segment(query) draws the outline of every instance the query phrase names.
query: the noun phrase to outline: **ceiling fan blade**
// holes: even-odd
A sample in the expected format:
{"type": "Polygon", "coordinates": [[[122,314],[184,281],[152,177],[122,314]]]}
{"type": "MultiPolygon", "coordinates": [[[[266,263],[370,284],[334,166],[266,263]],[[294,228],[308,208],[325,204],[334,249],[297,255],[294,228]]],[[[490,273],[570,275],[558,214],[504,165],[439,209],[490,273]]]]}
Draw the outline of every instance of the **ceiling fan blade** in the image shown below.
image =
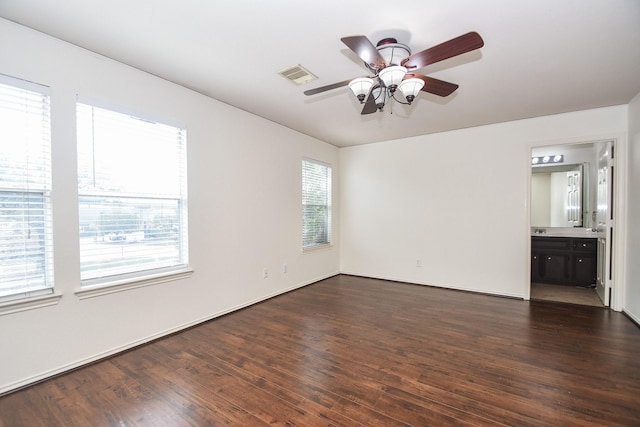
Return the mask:
{"type": "Polygon", "coordinates": [[[355,36],[349,36],[341,38],[341,41],[362,59],[367,64],[376,69],[382,69],[387,65],[379,52],[366,36],[360,35],[355,36]]]}
{"type": "Polygon", "coordinates": [[[335,83],[328,85],[312,89],[304,91],[304,94],[308,96],[313,95],[334,89],[346,86],[354,79],[350,79],[344,81],[335,83]]]}
{"type": "Polygon", "coordinates": [[[402,65],[409,69],[414,69],[421,68],[434,63],[468,52],[475,50],[484,46],[484,42],[480,35],[476,32],[470,32],[412,55],[402,61],[402,65]]]}
{"type": "Polygon", "coordinates": [[[378,109],[375,98],[373,94],[373,90],[371,90],[363,108],[361,115],[364,115],[373,113],[377,111],[378,109]]]}
{"type": "Polygon", "coordinates": [[[447,96],[454,92],[459,86],[455,84],[434,78],[419,74],[408,74],[407,77],[414,77],[422,80],[426,83],[421,90],[430,93],[443,97],[447,96]]]}

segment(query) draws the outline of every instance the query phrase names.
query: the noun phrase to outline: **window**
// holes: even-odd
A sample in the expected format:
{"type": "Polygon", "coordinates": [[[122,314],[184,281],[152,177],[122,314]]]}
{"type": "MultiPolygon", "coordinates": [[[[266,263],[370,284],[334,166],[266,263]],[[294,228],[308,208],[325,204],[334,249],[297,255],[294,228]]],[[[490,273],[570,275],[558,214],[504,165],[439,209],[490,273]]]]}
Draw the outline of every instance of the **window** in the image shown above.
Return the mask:
{"type": "Polygon", "coordinates": [[[53,255],[50,192],[51,188],[50,133],[50,109],[48,88],[24,81],[0,75],[0,300],[10,300],[51,293],[53,289],[53,255]]]}
{"type": "Polygon", "coordinates": [[[303,249],[311,249],[323,245],[327,245],[331,243],[331,166],[312,160],[302,160],[302,223],[303,249]]]}
{"type": "Polygon", "coordinates": [[[80,232],[80,264],[82,285],[87,286],[111,283],[184,270],[188,264],[186,166],[186,131],[180,128],[79,102],[77,108],[79,218],[80,232]]]}

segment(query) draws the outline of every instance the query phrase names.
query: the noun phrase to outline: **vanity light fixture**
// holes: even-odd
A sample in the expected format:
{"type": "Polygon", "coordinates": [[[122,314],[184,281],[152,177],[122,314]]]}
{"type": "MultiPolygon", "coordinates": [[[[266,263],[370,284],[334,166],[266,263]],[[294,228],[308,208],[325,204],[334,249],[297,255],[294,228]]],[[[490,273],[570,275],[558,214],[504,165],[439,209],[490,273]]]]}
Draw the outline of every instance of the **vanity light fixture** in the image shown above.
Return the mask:
{"type": "Polygon", "coordinates": [[[564,161],[564,156],[562,155],[546,155],[548,156],[544,156],[532,157],[532,165],[547,164],[554,164],[563,163],[564,161]]]}

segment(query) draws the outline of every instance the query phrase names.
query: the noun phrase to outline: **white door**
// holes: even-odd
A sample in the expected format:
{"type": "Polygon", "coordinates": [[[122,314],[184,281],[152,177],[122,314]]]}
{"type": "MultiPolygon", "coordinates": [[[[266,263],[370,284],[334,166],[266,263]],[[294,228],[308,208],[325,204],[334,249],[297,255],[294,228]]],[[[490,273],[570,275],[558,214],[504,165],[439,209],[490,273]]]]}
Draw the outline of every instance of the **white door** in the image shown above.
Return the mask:
{"type": "Polygon", "coordinates": [[[610,294],[612,273],[611,269],[612,265],[612,254],[611,250],[612,244],[613,218],[613,207],[611,202],[613,198],[612,174],[613,168],[613,145],[610,141],[605,143],[599,153],[598,160],[597,208],[596,221],[597,229],[601,232],[602,236],[598,238],[598,255],[597,274],[596,291],[605,306],[610,306],[610,294]]]}

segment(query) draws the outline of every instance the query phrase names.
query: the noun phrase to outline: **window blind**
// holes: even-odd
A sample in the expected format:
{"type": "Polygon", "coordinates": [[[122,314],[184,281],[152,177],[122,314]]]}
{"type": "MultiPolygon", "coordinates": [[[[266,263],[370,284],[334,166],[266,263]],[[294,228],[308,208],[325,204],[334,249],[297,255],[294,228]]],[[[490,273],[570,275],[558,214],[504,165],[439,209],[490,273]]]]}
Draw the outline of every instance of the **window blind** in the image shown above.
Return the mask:
{"type": "Polygon", "coordinates": [[[325,245],[331,243],[331,166],[312,160],[304,159],[302,162],[302,235],[303,249],[309,249],[321,245],[325,245]]]}
{"type": "Polygon", "coordinates": [[[171,271],[186,267],[188,262],[187,225],[186,148],[186,131],[181,128],[133,116],[125,113],[77,102],[78,166],[81,277],[83,286],[171,271]]]}
{"type": "Polygon", "coordinates": [[[5,76],[0,76],[0,266],[0,300],[21,298],[51,292],[53,288],[53,253],[50,193],[51,187],[51,172],[50,103],[47,87],[5,76]]]}

